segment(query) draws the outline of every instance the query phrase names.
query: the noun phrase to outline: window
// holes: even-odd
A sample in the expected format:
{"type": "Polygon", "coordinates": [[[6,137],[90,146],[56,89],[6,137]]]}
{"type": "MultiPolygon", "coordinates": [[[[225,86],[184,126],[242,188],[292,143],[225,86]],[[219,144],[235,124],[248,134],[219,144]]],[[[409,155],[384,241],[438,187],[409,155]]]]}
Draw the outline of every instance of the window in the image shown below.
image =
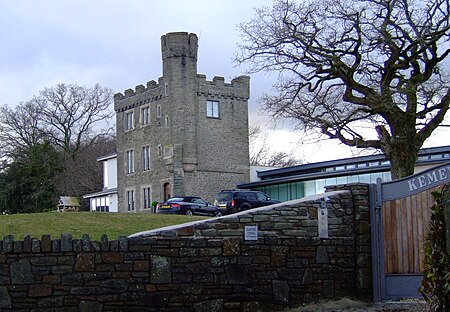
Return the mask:
{"type": "Polygon", "coordinates": [[[170,145],[166,145],[168,146],[164,146],[163,156],[166,157],[172,157],[173,155],[173,147],[170,145]]]}
{"type": "Polygon", "coordinates": [[[143,167],[143,171],[147,171],[150,170],[150,146],[146,146],[142,147],[142,157],[143,167]]]}
{"type": "Polygon", "coordinates": [[[157,147],[158,151],[158,156],[162,156],[162,147],[160,143],[157,147]]]}
{"type": "Polygon", "coordinates": [[[217,101],[212,101],[208,100],[207,103],[207,117],[214,118],[219,118],[219,102],[217,101]]]}
{"type": "Polygon", "coordinates": [[[127,190],[126,194],[127,202],[127,210],[130,211],[134,211],[135,209],[134,192],[134,190],[127,190]]]}
{"type": "Polygon", "coordinates": [[[165,92],[165,96],[167,96],[169,91],[169,88],[168,83],[165,83],[165,90],[164,88],[165,92]]]}
{"type": "Polygon", "coordinates": [[[170,126],[169,121],[169,116],[165,116],[165,128],[169,128],[169,124],[170,126]]]}
{"type": "Polygon", "coordinates": [[[247,192],[243,193],[244,196],[247,200],[251,200],[256,201],[257,199],[257,197],[255,193],[250,192],[247,192]]]}
{"type": "Polygon", "coordinates": [[[156,110],[156,114],[157,116],[155,117],[160,118],[161,118],[161,105],[157,105],[156,110]]]}
{"type": "Polygon", "coordinates": [[[150,111],[149,107],[145,107],[141,109],[141,124],[144,125],[148,125],[150,122],[150,111]]]}
{"type": "Polygon", "coordinates": [[[262,193],[257,193],[258,202],[259,201],[266,201],[268,200],[267,196],[262,193]]]}
{"type": "Polygon", "coordinates": [[[125,114],[125,130],[132,130],[134,126],[133,121],[133,112],[129,112],[125,114]]]}
{"type": "Polygon", "coordinates": [[[134,151],[132,150],[130,150],[126,152],[127,168],[127,173],[129,174],[134,173],[134,151]]]}
{"type": "Polygon", "coordinates": [[[143,198],[143,207],[144,209],[148,209],[151,208],[151,188],[149,187],[144,187],[142,192],[143,198]]]}

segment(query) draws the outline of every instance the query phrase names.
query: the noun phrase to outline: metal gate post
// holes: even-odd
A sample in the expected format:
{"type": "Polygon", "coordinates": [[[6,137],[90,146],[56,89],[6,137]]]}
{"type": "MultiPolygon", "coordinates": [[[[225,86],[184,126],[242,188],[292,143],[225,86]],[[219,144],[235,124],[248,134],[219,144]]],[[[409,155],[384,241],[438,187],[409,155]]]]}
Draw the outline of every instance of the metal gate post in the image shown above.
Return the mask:
{"type": "Polygon", "coordinates": [[[383,278],[384,277],[383,270],[384,257],[383,246],[383,237],[381,213],[382,198],[381,189],[381,179],[377,179],[377,185],[373,184],[369,185],[370,216],[371,224],[371,235],[372,269],[373,301],[378,302],[382,301],[384,289],[383,288],[384,283],[383,278]]]}

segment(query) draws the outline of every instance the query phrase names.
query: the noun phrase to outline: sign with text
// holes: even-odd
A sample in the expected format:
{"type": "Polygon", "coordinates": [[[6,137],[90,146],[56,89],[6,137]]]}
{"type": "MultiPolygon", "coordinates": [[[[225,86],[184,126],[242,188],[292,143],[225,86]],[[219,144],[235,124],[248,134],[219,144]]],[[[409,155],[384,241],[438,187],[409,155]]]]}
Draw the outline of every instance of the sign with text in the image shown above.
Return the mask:
{"type": "Polygon", "coordinates": [[[402,179],[381,184],[382,188],[382,201],[385,201],[397,199],[417,194],[424,191],[450,182],[450,163],[448,163],[443,165],[432,168],[409,177],[402,179]]]}
{"type": "Polygon", "coordinates": [[[257,226],[245,226],[244,231],[244,240],[258,240],[258,230],[257,226]]]}

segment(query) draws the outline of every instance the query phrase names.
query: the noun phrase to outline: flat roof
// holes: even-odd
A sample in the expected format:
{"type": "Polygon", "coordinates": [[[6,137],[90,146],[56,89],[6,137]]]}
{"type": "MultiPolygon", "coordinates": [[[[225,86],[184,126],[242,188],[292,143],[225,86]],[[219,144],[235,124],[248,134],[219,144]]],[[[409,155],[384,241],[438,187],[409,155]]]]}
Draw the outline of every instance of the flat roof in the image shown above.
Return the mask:
{"type": "MultiPolygon", "coordinates": [[[[270,185],[282,183],[306,181],[321,178],[328,178],[366,173],[385,172],[390,170],[391,166],[384,154],[377,154],[375,155],[353,157],[300,165],[270,170],[261,171],[256,174],[262,181],[258,181],[238,184],[238,188],[250,188],[270,185]],[[355,165],[355,168],[348,168],[340,170],[326,171],[329,168],[355,165]],[[358,164],[370,163],[379,162],[380,164],[364,167],[357,167],[358,164]]],[[[450,146],[443,146],[439,147],[425,148],[420,150],[418,156],[420,157],[446,153],[450,153],[450,146]]],[[[448,158],[430,159],[426,160],[418,159],[416,165],[437,163],[450,160],[448,158]]]]}
{"type": "Polygon", "coordinates": [[[111,154],[110,154],[103,156],[97,158],[97,161],[103,161],[114,158],[117,158],[117,153],[113,153],[111,154]]]}
{"type": "Polygon", "coordinates": [[[95,197],[99,197],[112,194],[117,194],[117,188],[111,188],[113,189],[109,189],[102,191],[97,192],[84,195],[83,196],[84,199],[94,198],[95,197]]]}

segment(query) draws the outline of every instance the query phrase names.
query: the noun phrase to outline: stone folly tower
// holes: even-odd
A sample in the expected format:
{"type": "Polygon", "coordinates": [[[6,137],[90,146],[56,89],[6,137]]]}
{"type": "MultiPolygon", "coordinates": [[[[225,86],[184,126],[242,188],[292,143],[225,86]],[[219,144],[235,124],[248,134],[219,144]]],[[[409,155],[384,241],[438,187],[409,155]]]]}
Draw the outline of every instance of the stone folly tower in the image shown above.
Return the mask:
{"type": "Polygon", "coordinates": [[[212,202],[215,194],[222,189],[235,188],[238,183],[249,180],[248,106],[249,90],[249,76],[240,76],[226,84],[223,77],[214,77],[212,81],[207,81],[205,76],[197,74],[198,39],[196,35],[183,32],[167,33],[161,37],[162,68],[163,74],[157,81],[150,81],[145,85],[139,85],[122,93],[115,94],[114,101],[116,114],[119,211],[150,211],[152,201],[160,202],[171,197],[187,195],[201,196],[212,202]]]}

